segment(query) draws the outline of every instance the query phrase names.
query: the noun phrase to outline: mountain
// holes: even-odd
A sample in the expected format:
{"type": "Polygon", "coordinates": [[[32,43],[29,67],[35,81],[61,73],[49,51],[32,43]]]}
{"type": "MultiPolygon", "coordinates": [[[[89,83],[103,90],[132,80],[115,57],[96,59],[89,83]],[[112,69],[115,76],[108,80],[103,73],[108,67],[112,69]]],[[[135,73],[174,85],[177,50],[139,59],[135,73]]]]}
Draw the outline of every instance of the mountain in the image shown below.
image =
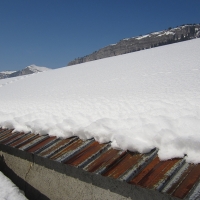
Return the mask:
{"type": "Polygon", "coordinates": [[[0,79],[2,79],[6,78],[11,74],[17,71],[3,71],[1,72],[0,73],[0,79]]]}
{"type": "Polygon", "coordinates": [[[109,45],[94,52],[93,53],[80,58],[76,58],[76,59],[68,63],[68,66],[71,65],[82,63],[86,62],[100,59],[108,57],[115,56],[128,53],[142,50],[160,46],[173,43],[179,42],[200,37],[200,24],[195,24],[191,25],[184,25],[174,28],[169,28],[166,30],[155,32],[145,35],[131,38],[127,38],[119,41],[118,43],[109,45]]]}
{"type": "Polygon", "coordinates": [[[18,71],[6,71],[0,72],[0,79],[8,78],[13,77],[25,75],[36,73],[46,71],[51,70],[51,69],[44,67],[42,67],[34,65],[30,65],[23,69],[18,71]]]}

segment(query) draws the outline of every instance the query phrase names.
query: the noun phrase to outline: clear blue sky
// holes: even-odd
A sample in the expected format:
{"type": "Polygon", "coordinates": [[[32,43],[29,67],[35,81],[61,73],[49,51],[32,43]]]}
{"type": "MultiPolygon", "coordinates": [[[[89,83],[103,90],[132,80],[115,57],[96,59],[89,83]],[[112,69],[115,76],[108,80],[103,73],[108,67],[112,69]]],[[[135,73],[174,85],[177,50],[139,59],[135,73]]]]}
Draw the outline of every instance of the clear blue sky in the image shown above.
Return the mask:
{"type": "Polygon", "coordinates": [[[0,71],[7,70],[16,70],[21,69],[31,64],[53,68],[59,68],[67,65],[67,63],[77,57],[81,57],[110,44],[115,43],[122,39],[165,29],[188,23],[200,23],[200,1],[198,0],[113,0],[0,0],[0,71]]]}

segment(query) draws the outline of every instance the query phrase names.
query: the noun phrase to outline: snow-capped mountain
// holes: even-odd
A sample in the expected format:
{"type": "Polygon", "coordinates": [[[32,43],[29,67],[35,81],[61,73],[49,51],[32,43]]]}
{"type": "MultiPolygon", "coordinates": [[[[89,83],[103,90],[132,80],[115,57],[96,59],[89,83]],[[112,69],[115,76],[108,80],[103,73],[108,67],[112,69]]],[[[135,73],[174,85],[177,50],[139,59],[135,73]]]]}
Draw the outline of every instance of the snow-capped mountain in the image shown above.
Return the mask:
{"type": "Polygon", "coordinates": [[[25,75],[30,74],[41,72],[51,70],[50,68],[43,67],[37,66],[33,64],[33,65],[28,66],[25,68],[21,70],[17,71],[6,71],[0,72],[0,79],[8,78],[13,77],[25,75]]]}

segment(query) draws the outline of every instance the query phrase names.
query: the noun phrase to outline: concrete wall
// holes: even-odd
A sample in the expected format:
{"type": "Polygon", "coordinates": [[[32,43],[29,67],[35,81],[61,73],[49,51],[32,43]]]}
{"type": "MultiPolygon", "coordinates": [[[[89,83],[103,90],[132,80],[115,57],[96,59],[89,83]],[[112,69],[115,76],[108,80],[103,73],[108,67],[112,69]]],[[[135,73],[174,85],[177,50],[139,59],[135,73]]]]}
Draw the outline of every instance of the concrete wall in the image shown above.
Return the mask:
{"type": "Polygon", "coordinates": [[[66,165],[43,158],[36,155],[31,154],[15,149],[5,146],[0,145],[0,170],[8,176],[17,185],[24,191],[26,196],[30,199],[45,199],[66,200],[83,199],[87,200],[98,199],[109,199],[122,200],[129,199],[140,200],[175,199],[173,198],[155,191],[144,189],[140,187],[134,186],[121,181],[102,176],[87,172],[81,169],[66,165]]]}

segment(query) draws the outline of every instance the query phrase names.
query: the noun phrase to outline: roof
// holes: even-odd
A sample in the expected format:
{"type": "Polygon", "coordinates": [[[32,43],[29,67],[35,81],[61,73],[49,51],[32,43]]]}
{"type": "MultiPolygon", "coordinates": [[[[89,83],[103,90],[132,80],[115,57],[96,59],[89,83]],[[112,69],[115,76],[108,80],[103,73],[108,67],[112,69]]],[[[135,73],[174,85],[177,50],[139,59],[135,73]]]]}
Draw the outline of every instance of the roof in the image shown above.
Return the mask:
{"type": "Polygon", "coordinates": [[[93,139],[91,139],[84,141],[76,137],[67,138],[67,139],[58,138],[54,136],[34,134],[33,133],[11,132],[14,130],[2,129],[0,127],[0,144],[14,148],[52,160],[79,168],[85,169],[85,171],[120,180],[126,182],[129,184],[140,186],[144,188],[156,190],[162,193],[170,194],[168,195],[182,199],[196,199],[200,198],[200,164],[197,165],[186,163],[184,159],[180,159],[178,158],[165,161],[160,161],[157,155],[157,148],[146,154],[143,154],[127,151],[112,149],[110,143],[101,144],[93,139]]]}

